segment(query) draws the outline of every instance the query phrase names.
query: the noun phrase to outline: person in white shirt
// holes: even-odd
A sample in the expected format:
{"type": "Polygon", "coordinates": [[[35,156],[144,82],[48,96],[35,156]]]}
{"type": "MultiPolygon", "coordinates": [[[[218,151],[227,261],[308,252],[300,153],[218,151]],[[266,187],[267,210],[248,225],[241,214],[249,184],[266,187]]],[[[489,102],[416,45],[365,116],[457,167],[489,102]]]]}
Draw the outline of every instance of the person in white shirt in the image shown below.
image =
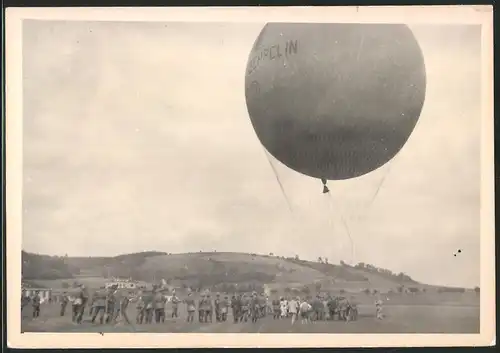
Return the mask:
{"type": "Polygon", "coordinates": [[[297,318],[298,311],[299,307],[299,303],[298,302],[299,298],[292,298],[288,304],[288,310],[292,317],[291,323],[294,324],[297,318]]]}
{"type": "Polygon", "coordinates": [[[288,305],[287,300],[283,298],[281,298],[280,302],[281,314],[281,318],[283,318],[287,317],[288,305]]]}
{"type": "Polygon", "coordinates": [[[382,305],[383,303],[381,299],[379,297],[378,299],[375,303],[376,309],[376,315],[377,319],[382,320],[383,318],[382,309],[382,305]]]}

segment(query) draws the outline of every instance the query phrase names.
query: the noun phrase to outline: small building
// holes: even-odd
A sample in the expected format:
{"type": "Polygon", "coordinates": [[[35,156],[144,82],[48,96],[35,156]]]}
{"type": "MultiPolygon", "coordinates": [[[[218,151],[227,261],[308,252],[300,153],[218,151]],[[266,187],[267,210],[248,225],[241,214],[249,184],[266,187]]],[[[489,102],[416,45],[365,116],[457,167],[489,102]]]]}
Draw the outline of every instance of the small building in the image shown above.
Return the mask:
{"type": "Polygon", "coordinates": [[[23,297],[33,297],[38,290],[41,300],[41,302],[47,302],[51,299],[52,293],[52,289],[48,288],[24,288],[23,287],[22,292],[23,297]]]}
{"type": "Polygon", "coordinates": [[[135,281],[128,279],[120,279],[114,278],[113,280],[106,283],[105,284],[105,288],[109,288],[115,286],[119,289],[126,289],[131,290],[142,289],[146,289],[149,285],[145,282],[141,282],[135,281]]]}
{"type": "Polygon", "coordinates": [[[137,284],[133,282],[123,281],[115,281],[111,282],[107,282],[105,285],[106,288],[109,288],[115,286],[119,289],[134,289],[138,288],[137,284]]]}

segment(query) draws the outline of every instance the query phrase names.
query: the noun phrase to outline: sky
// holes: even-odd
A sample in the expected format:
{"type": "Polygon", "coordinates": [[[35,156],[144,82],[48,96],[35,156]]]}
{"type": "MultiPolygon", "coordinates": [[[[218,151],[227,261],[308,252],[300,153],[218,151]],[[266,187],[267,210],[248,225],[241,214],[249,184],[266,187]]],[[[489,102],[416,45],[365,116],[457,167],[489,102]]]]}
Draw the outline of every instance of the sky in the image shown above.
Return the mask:
{"type": "Polygon", "coordinates": [[[472,287],[479,284],[480,140],[480,26],[411,26],[424,54],[427,76],[427,94],[420,120],[402,151],[386,165],[362,177],[330,183],[331,195],[322,195],[320,182],[289,169],[266,153],[251,125],[246,106],[244,86],[245,70],[250,50],[264,23],[178,23],[64,22],[24,20],[23,31],[23,250],[44,254],[78,256],[108,256],[150,250],[172,252],[223,251],[272,253],[314,260],[321,256],[336,264],[341,260],[351,264],[363,262],[409,274],[415,279],[429,284],[472,287]],[[282,182],[284,193],[280,189],[277,178],[282,182]]]}

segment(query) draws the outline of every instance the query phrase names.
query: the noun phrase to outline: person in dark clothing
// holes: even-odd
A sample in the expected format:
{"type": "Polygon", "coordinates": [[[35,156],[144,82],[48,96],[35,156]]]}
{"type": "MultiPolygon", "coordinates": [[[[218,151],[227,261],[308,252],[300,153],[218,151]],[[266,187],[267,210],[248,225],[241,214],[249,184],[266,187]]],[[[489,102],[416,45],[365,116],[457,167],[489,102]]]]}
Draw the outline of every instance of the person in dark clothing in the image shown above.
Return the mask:
{"type": "Polygon", "coordinates": [[[81,285],[80,288],[79,295],[81,299],[81,306],[77,316],[77,323],[81,323],[82,321],[86,306],[88,302],[88,292],[85,286],[81,285]]]}
{"type": "Polygon", "coordinates": [[[332,322],[335,318],[335,316],[337,307],[337,303],[335,299],[331,297],[330,297],[327,302],[327,305],[329,314],[329,318],[332,322]]]}
{"type": "Polygon", "coordinates": [[[243,300],[241,296],[242,295],[237,295],[234,303],[233,312],[234,322],[236,323],[241,322],[243,315],[242,309],[243,305],[243,300]]]}
{"type": "Polygon", "coordinates": [[[178,306],[180,302],[180,300],[174,293],[171,299],[172,311],[171,317],[174,318],[178,318],[178,306]]]}
{"type": "Polygon", "coordinates": [[[32,299],[33,314],[33,318],[37,318],[40,316],[40,312],[41,298],[39,293],[41,292],[37,291],[36,292],[32,299]]]}
{"type": "Polygon", "coordinates": [[[259,317],[259,303],[257,295],[254,293],[250,299],[249,305],[249,309],[252,322],[255,323],[256,323],[259,317]]]}
{"type": "Polygon", "coordinates": [[[226,322],[227,320],[227,315],[229,303],[228,297],[226,296],[225,295],[224,300],[221,301],[220,306],[220,318],[222,322],[226,322]]]}
{"type": "Polygon", "coordinates": [[[215,316],[216,322],[220,322],[221,320],[221,312],[220,314],[221,304],[220,295],[218,292],[214,301],[215,312],[215,316]]]}
{"type": "Polygon", "coordinates": [[[120,303],[120,313],[123,318],[126,322],[128,324],[130,324],[130,320],[129,320],[127,312],[128,306],[130,302],[130,295],[129,293],[125,293],[122,297],[120,303]]]}
{"type": "Polygon", "coordinates": [[[205,322],[205,313],[206,301],[205,296],[203,296],[199,299],[198,303],[199,321],[200,323],[205,322]]]}
{"type": "Polygon", "coordinates": [[[61,305],[60,312],[60,316],[64,316],[65,314],[66,308],[69,301],[68,296],[66,292],[64,292],[61,298],[61,300],[60,307],[61,305]]]}
{"type": "Polygon", "coordinates": [[[160,291],[154,290],[153,295],[153,306],[155,322],[159,324],[162,320],[162,317],[164,317],[164,297],[162,293],[160,291]]]}
{"type": "Polygon", "coordinates": [[[195,301],[192,297],[192,293],[188,293],[188,297],[185,301],[187,310],[188,317],[187,315],[187,322],[193,322],[196,308],[195,301]]]}
{"type": "Polygon", "coordinates": [[[115,318],[116,304],[117,306],[116,299],[116,295],[115,290],[116,289],[112,288],[108,291],[106,301],[106,317],[105,322],[108,324],[113,322],[115,318]]]}
{"type": "Polygon", "coordinates": [[[153,301],[154,301],[153,293],[147,293],[147,294],[143,296],[145,308],[145,323],[150,325],[153,321],[154,311],[154,305],[153,301]]]}
{"type": "Polygon", "coordinates": [[[139,324],[143,324],[145,316],[145,305],[144,301],[142,297],[142,293],[139,293],[137,298],[136,309],[137,313],[136,318],[136,323],[139,324]]]}
{"type": "Polygon", "coordinates": [[[104,317],[106,313],[107,292],[103,289],[105,288],[100,288],[100,290],[96,291],[93,296],[91,304],[93,309],[92,313],[92,317],[91,320],[94,324],[96,319],[99,314],[100,314],[99,320],[100,324],[104,324],[104,317]]]}
{"type": "Polygon", "coordinates": [[[280,303],[279,299],[274,299],[273,301],[272,299],[273,315],[273,319],[280,319],[280,303]]]}
{"type": "Polygon", "coordinates": [[[213,303],[210,295],[207,295],[206,303],[205,322],[207,322],[212,323],[213,319],[213,303]]]}
{"type": "Polygon", "coordinates": [[[237,323],[238,321],[237,301],[237,299],[235,295],[234,294],[231,298],[231,310],[233,318],[234,323],[237,323]]]}

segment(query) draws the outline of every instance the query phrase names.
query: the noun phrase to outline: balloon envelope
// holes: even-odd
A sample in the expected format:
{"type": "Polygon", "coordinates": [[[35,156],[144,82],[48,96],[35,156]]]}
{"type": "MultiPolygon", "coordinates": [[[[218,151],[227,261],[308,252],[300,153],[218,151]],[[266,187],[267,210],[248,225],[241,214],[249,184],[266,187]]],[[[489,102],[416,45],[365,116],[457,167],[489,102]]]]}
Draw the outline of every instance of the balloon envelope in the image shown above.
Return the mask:
{"type": "Polygon", "coordinates": [[[262,144],[275,158],[296,171],[312,177],[338,180],[357,177],[375,170],[392,159],[405,144],[417,123],[424,103],[426,87],[425,65],[421,50],[412,32],[406,25],[394,24],[308,24],[272,23],[265,26],[258,37],[251,51],[246,69],[245,90],[247,107],[253,127],[262,144]]]}

